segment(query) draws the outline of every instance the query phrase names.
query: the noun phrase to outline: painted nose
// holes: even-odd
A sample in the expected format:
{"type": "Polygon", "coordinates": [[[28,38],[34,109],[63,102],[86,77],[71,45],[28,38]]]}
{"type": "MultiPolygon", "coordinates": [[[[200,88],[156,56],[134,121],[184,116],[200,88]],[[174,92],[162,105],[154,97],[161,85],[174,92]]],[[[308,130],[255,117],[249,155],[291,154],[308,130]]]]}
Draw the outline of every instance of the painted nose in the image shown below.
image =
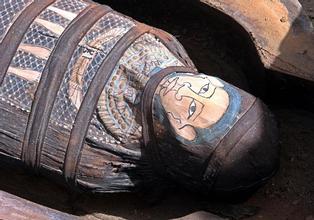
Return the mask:
{"type": "Polygon", "coordinates": [[[247,110],[233,127],[216,150],[215,154],[218,155],[223,151],[225,156],[221,162],[220,168],[217,174],[215,182],[212,189],[217,192],[234,192],[247,191],[256,188],[266,182],[277,170],[279,163],[279,150],[277,124],[274,119],[274,117],[266,106],[261,100],[256,99],[249,109],[247,110]],[[228,146],[233,146],[229,148],[228,146]]]}

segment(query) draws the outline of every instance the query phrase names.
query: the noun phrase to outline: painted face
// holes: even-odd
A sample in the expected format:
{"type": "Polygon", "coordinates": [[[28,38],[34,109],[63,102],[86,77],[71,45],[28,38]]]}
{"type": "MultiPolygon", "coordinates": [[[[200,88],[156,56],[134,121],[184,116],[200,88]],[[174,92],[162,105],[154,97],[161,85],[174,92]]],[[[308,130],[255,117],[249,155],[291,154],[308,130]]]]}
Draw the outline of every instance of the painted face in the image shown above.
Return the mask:
{"type": "Polygon", "coordinates": [[[224,89],[224,84],[216,78],[201,74],[200,75],[182,74],[173,74],[162,81],[156,93],[159,95],[161,104],[165,111],[168,119],[172,127],[177,134],[188,141],[192,141],[197,137],[196,129],[198,128],[202,129],[211,127],[221,119],[227,110],[229,105],[229,95],[224,89]]]}

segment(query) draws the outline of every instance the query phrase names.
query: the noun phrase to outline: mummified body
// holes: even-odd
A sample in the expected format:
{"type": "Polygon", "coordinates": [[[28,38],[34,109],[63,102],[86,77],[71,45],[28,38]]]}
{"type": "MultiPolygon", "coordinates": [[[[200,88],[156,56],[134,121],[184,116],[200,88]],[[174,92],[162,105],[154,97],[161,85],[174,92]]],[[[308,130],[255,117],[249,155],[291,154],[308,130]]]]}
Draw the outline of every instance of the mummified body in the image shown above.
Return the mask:
{"type": "Polygon", "coordinates": [[[0,144],[1,154],[16,161],[22,161],[34,169],[39,169],[58,176],[64,175],[67,181],[90,190],[100,192],[112,192],[131,191],[144,184],[148,184],[162,178],[172,179],[195,190],[235,190],[255,186],[272,175],[277,163],[278,152],[272,118],[263,104],[254,97],[216,78],[197,73],[195,68],[182,47],[171,35],[139,23],[106,7],[88,1],[70,0],[5,0],[1,6],[0,23],[0,144]]]}

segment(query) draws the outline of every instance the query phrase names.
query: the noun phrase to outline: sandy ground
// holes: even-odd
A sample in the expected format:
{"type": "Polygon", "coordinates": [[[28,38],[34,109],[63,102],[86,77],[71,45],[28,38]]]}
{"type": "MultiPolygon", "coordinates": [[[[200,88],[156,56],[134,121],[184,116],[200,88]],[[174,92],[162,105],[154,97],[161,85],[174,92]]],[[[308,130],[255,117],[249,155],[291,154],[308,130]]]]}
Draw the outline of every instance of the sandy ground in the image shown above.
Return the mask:
{"type": "MultiPolygon", "coordinates": [[[[188,10],[193,6],[188,4],[183,7],[178,7],[169,1],[160,0],[158,4],[144,3],[139,0],[131,0],[122,5],[120,0],[113,0],[108,2],[116,9],[148,23],[162,28],[176,35],[186,48],[198,67],[203,71],[220,77],[261,97],[270,107],[276,116],[279,123],[281,148],[281,168],[273,179],[249,198],[237,205],[250,205],[258,208],[257,214],[248,219],[261,219],[270,220],[274,219],[309,220],[314,219],[314,127],[314,103],[313,92],[314,86],[303,81],[269,72],[264,73],[263,77],[251,78],[255,73],[245,49],[247,45],[236,35],[232,36],[232,28],[226,24],[218,24],[214,16],[209,16],[203,11],[198,9],[188,10]],[[254,89],[257,84],[263,84],[262,90],[254,89]],[[180,18],[184,12],[184,19],[180,18]]],[[[59,186],[44,178],[37,177],[27,174],[24,169],[11,170],[10,167],[2,166],[0,170],[0,189],[54,209],[73,214],[84,219],[174,219],[178,218],[189,219],[222,219],[211,214],[204,203],[199,201],[198,197],[182,190],[167,192],[161,201],[154,205],[148,205],[144,197],[136,194],[102,195],[95,196],[85,195],[72,198],[64,187],[59,186]]],[[[306,7],[307,13],[314,19],[314,0],[303,0],[302,2],[306,7]]]]}

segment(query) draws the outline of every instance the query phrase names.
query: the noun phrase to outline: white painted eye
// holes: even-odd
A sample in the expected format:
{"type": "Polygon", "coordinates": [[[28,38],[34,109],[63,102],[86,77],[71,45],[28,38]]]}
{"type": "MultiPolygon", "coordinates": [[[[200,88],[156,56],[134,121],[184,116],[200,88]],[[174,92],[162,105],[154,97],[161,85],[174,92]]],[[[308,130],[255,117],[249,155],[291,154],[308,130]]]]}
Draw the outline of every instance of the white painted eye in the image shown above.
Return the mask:
{"type": "Polygon", "coordinates": [[[199,95],[206,93],[207,91],[208,93],[209,88],[209,84],[204,85],[201,89],[200,88],[199,95]]]}
{"type": "Polygon", "coordinates": [[[189,113],[188,119],[191,118],[196,111],[196,103],[194,99],[193,99],[189,107],[189,110],[188,115],[189,113]]]}

